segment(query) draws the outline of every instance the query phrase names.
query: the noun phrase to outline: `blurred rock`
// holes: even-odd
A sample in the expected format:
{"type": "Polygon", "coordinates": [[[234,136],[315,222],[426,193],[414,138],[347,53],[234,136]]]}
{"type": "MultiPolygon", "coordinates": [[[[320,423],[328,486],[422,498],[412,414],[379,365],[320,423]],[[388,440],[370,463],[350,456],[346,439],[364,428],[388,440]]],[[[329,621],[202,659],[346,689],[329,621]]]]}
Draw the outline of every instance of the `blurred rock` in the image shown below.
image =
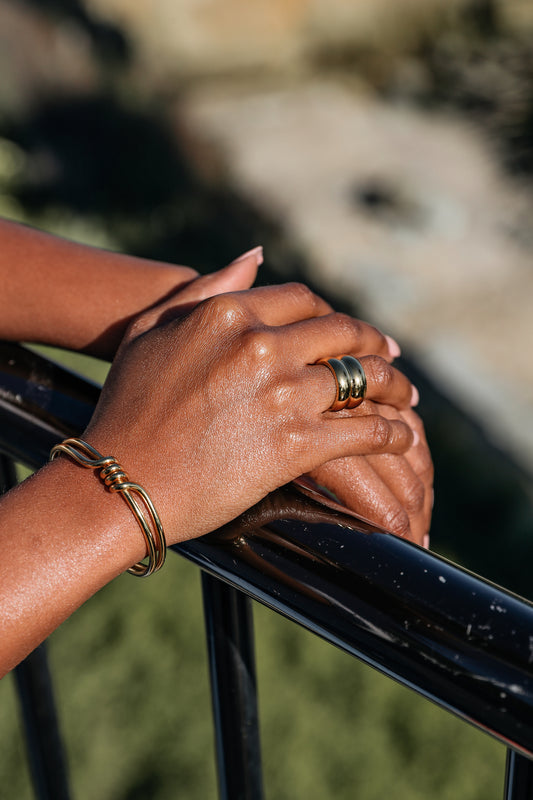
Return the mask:
{"type": "Polygon", "coordinates": [[[521,34],[533,31],[533,6],[530,0],[500,0],[498,6],[502,21],[507,28],[521,34]]]}
{"type": "Polygon", "coordinates": [[[8,0],[0,0],[0,108],[3,115],[17,113],[26,109],[28,105],[47,96],[75,91],[79,93],[92,91],[98,82],[98,70],[94,60],[90,39],[85,31],[73,21],[52,19],[42,11],[24,3],[15,3],[8,0]]]}
{"type": "Polygon", "coordinates": [[[266,70],[270,72],[305,69],[314,58],[325,51],[342,51],[347,47],[361,50],[378,47],[400,52],[412,48],[414,42],[438,29],[443,18],[452,16],[472,0],[329,0],[256,0],[252,3],[230,0],[223,3],[209,0],[87,0],[87,7],[105,19],[122,26],[134,42],[143,63],[143,72],[158,78],[188,78],[215,74],[266,70]]]}
{"type": "Polygon", "coordinates": [[[306,255],[314,283],[341,302],[350,304],[402,342],[449,396],[471,411],[486,427],[490,437],[515,454],[530,470],[533,466],[533,427],[530,422],[533,399],[533,362],[523,356],[525,342],[533,341],[531,299],[533,295],[532,242],[530,231],[533,201],[530,191],[515,183],[500,169],[488,143],[475,128],[450,116],[394,106],[344,90],[338,84],[321,82],[286,90],[249,94],[197,90],[189,95],[186,115],[198,137],[207,137],[225,156],[229,173],[239,190],[278,219],[306,255]]]}

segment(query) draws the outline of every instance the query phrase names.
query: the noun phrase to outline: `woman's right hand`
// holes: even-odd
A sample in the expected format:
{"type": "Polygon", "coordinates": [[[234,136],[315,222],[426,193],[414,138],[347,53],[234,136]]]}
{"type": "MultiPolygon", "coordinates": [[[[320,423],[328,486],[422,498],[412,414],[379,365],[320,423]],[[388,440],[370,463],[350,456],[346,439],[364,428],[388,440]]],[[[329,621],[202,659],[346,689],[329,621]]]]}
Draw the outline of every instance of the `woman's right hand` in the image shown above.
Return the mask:
{"type": "Polygon", "coordinates": [[[414,441],[413,429],[401,418],[391,419],[379,409],[408,410],[413,402],[413,387],[404,375],[390,365],[389,341],[373,327],[333,311],[304,285],[291,284],[220,295],[204,301],[184,317],[171,300],[141,315],[131,326],[120,348],[85,438],[102,453],[114,455],[132,477],[147,489],[160,513],[170,543],[203,534],[228,522],[274,489],[325,463],[345,456],[407,453],[414,441]],[[330,370],[314,362],[321,358],[364,351],[375,355],[361,357],[368,381],[367,399],[355,411],[330,412],[336,389],[330,370]]]}

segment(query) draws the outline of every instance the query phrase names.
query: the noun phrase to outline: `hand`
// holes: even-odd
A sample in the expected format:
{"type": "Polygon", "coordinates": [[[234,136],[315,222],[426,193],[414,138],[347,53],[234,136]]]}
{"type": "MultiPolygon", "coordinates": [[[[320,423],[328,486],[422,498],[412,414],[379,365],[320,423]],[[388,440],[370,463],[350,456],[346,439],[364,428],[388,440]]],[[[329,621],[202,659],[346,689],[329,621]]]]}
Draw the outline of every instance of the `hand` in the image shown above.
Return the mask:
{"type": "Polygon", "coordinates": [[[389,341],[373,327],[335,312],[303,285],[293,284],[210,297],[183,318],[183,293],[140,316],[130,329],[118,353],[85,438],[102,453],[114,455],[134,480],[145,486],[158,508],[171,543],[205,533],[226,523],[274,489],[328,461],[350,456],[407,453],[415,437],[409,421],[381,414],[381,405],[408,412],[414,391],[407,378],[386,362],[391,358],[389,341]],[[336,389],[330,370],[315,361],[339,353],[358,353],[362,350],[378,354],[361,358],[367,375],[369,403],[352,412],[329,413],[336,389]]]}
{"type": "MultiPolygon", "coordinates": [[[[417,434],[417,441],[402,455],[386,454],[338,459],[321,466],[312,472],[311,476],[317,483],[326,487],[344,504],[358,515],[400,536],[405,537],[427,547],[429,543],[428,535],[433,503],[433,466],[422,423],[413,410],[404,410],[398,415],[406,421],[417,434]]],[[[388,415],[398,413],[391,409],[388,415]]]]}

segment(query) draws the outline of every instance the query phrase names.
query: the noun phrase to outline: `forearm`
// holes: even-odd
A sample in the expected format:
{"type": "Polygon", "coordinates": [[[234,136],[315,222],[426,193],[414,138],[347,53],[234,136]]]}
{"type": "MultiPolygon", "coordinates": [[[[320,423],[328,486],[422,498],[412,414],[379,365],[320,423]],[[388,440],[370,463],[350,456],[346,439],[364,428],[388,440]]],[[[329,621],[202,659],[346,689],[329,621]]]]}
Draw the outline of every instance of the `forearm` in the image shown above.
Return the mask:
{"type": "Polygon", "coordinates": [[[39,342],[87,352],[105,358],[112,358],[131,318],[178,289],[196,277],[195,271],[189,268],[140,259],[71,242],[16,223],[0,219],[0,338],[39,342]]]}
{"type": "Polygon", "coordinates": [[[107,492],[96,474],[74,464],[65,458],[59,458],[2,499],[0,503],[0,632],[0,677],[23,658],[52,631],[99,589],[145,555],[145,546],[143,536],[128,506],[118,495],[107,492]]]}

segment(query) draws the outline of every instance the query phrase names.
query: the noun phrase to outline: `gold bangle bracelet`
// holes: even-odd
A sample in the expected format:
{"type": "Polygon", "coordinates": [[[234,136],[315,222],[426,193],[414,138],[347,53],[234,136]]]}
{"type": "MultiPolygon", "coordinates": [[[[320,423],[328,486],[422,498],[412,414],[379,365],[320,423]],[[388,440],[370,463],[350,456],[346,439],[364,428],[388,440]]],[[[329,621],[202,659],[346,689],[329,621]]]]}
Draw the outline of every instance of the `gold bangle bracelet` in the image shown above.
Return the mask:
{"type": "Polygon", "coordinates": [[[61,453],[66,454],[83,467],[100,470],[100,477],[110,492],[119,492],[128,504],[140,527],[146,542],[148,563],[141,561],[134,564],[126,571],[138,577],[146,577],[163,567],[166,555],[166,541],[160,518],[148,494],[140,485],[130,482],[128,476],[114,457],[104,457],[88,443],[80,439],[69,438],[52,448],[50,455],[51,461],[61,453]]]}

